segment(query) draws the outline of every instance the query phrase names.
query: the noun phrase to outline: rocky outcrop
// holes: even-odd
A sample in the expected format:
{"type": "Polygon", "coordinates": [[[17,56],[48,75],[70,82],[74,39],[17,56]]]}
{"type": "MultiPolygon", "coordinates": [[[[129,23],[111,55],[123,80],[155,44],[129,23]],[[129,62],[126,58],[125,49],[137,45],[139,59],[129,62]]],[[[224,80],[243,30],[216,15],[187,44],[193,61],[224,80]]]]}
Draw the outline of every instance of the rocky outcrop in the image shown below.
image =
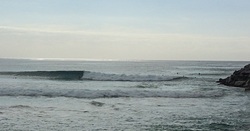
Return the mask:
{"type": "Polygon", "coordinates": [[[243,68],[237,71],[236,71],[230,76],[224,79],[219,79],[218,83],[219,83],[229,86],[242,87],[250,90],[250,64],[247,65],[243,68]]]}

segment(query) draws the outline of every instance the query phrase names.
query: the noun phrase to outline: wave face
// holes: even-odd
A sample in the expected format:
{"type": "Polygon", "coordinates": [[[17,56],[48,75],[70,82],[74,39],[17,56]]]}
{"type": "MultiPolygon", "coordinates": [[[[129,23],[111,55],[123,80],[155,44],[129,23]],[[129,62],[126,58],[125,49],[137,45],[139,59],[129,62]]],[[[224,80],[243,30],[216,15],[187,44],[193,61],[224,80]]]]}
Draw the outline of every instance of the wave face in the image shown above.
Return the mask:
{"type": "Polygon", "coordinates": [[[98,90],[78,89],[30,89],[6,88],[2,88],[0,94],[0,96],[18,96],[39,97],[61,97],[82,98],[94,99],[99,98],[119,98],[123,97],[142,98],[150,98],[154,97],[171,98],[210,98],[223,97],[225,94],[223,90],[219,90],[201,91],[169,91],[149,90],[98,90]]]}
{"type": "Polygon", "coordinates": [[[0,74],[5,75],[23,76],[32,77],[40,78],[57,79],[68,79],[70,80],[81,79],[84,73],[84,71],[28,71],[26,72],[1,72],[0,74]]]}
{"type": "Polygon", "coordinates": [[[83,76],[82,79],[85,80],[102,81],[130,81],[134,82],[151,81],[167,81],[176,80],[185,79],[188,77],[183,77],[167,76],[149,75],[135,75],[117,74],[108,74],[96,72],[85,71],[83,76]]]}
{"type": "Polygon", "coordinates": [[[1,75],[7,75],[22,76],[38,78],[56,79],[75,80],[79,80],[98,81],[129,81],[134,82],[153,81],[165,81],[178,80],[187,79],[187,77],[169,76],[163,76],[165,75],[160,76],[156,75],[136,75],[116,74],[109,74],[96,72],[84,71],[29,71],[27,72],[0,72],[1,75]]]}

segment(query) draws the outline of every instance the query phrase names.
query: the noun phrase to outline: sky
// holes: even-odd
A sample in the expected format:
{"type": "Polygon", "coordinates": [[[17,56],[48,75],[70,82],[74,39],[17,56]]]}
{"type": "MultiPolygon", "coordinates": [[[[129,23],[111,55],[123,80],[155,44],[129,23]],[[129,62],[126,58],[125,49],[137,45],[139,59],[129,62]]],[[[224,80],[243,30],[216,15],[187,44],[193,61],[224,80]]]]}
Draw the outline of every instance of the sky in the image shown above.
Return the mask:
{"type": "Polygon", "coordinates": [[[72,59],[123,60],[223,60],[250,61],[250,0],[0,0],[0,58],[55,58],[72,59]]]}

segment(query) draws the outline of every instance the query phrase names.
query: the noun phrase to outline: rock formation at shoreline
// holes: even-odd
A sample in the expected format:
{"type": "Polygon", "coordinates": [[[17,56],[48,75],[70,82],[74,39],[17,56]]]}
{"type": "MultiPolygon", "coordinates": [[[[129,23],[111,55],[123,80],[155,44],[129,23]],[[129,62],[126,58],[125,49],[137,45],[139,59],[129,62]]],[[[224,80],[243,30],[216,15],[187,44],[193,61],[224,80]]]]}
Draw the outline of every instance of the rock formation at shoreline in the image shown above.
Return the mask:
{"type": "Polygon", "coordinates": [[[248,89],[250,89],[250,64],[247,65],[243,68],[237,71],[236,71],[230,76],[224,79],[219,79],[218,83],[223,84],[229,86],[242,87],[248,89]]]}

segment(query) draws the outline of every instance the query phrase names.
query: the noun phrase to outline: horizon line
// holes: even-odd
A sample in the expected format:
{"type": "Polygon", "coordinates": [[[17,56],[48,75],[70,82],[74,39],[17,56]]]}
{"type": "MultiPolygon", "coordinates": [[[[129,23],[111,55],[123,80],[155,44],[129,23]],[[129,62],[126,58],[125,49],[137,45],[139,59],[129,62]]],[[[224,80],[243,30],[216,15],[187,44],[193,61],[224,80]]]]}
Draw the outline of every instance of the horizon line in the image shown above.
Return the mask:
{"type": "Polygon", "coordinates": [[[220,59],[222,60],[214,59],[215,60],[211,59],[101,59],[95,58],[97,59],[83,58],[29,58],[21,57],[23,58],[13,57],[0,57],[0,59],[18,60],[26,60],[43,61],[115,61],[113,62],[118,61],[122,61],[120,62],[125,61],[123,62],[128,61],[132,61],[130,62],[135,61],[133,62],[140,61],[210,61],[221,62],[219,61],[224,62],[231,62],[229,61],[236,62],[250,62],[250,60],[224,60],[220,59]]]}

